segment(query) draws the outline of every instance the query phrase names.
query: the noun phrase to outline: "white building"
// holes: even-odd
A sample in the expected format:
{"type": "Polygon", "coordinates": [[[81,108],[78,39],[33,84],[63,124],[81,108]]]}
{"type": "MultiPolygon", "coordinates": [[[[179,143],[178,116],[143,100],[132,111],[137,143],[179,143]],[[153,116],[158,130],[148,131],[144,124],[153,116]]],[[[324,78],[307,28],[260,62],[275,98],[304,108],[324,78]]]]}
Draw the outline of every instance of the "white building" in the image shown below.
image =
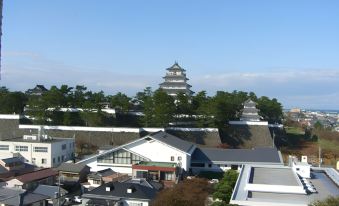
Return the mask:
{"type": "Polygon", "coordinates": [[[201,171],[224,171],[233,167],[237,167],[243,164],[253,164],[253,163],[282,165],[283,163],[280,152],[273,148],[243,149],[198,148],[195,144],[183,140],[165,132],[159,131],[134,141],[109,150],[78,162],[78,164],[87,164],[91,169],[94,172],[109,168],[116,172],[128,174],[136,178],[141,178],[147,176],[155,180],[173,180],[173,174],[178,175],[178,168],[189,173],[198,173],[201,171]]]}
{"type": "Polygon", "coordinates": [[[68,160],[73,159],[74,156],[75,142],[73,138],[56,138],[48,137],[45,135],[24,135],[23,138],[18,138],[0,141],[0,158],[8,158],[16,156],[20,156],[27,163],[35,165],[39,167],[55,167],[64,162],[68,160]]]}

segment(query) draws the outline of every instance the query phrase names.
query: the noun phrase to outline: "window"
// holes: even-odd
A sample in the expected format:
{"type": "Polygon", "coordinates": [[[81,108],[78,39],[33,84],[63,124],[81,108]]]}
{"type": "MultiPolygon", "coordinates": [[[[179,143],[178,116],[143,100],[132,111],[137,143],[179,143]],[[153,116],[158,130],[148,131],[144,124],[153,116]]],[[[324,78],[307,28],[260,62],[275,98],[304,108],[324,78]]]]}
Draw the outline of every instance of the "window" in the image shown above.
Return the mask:
{"type": "Polygon", "coordinates": [[[32,164],[35,164],[36,162],[36,158],[32,158],[32,164]]]}
{"type": "Polygon", "coordinates": [[[55,164],[55,158],[53,158],[53,164],[55,164]]]}
{"type": "Polygon", "coordinates": [[[47,164],[47,159],[43,158],[42,160],[41,158],[41,164],[47,164]]]}
{"type": "Polygon", "coordinates": [[[181,155],[180,157],[179,155],[177,159],[179,160],[177,161],[179,161],[183,160],[182,159],[181,155]]]}
{"type": "Polygon", "coordinates": [[[0,145],[0,150],[9,150],[9,145],[0,145]]]}
{"type": "Polygon", "coordinates": [[[174,180],[174,173],[172,172],[166,172],[164,173],[165,175],[164,176],[165,180],[174,180]]]}
{"type": "Polygon", "coordinates": [[[15,151],[28,151],[28,146],[20,146],[16,145],[15,147],[15,151]]]}
{"type": "Polygon", "coordinates": [[[296,171],[300,171],[300,168],[296,168],[296,171]]]}
{"type": "Polygon", "coordinates": [[[131,153],[125,150],[121,149],[121,150],[116,151],[106,154],[102,156],[98,157],[98,163],[119,164],[135,164],[141,161],[145,161],[145,159],[137,155],[131,153]]]}
{"type": "Polygon", "coordinates": [[[46,147],[33,147],[33,151],[36,152],[47,153],[48,152],[48,148],[46,147]]]}
{"type": "Polygon", "coordinates": [[[65,150],[67,146],[68,145],[64,144],[62,146],[62,150],[65,150]]]}
{"type": "Polygon", "coordinates": [[[171,161],[174,161],[174,156],[171,156],[171,161]]]}
{"type": "Polygon", "coordinates": [[[93,184],[97,184],[100,185],[101,183],[101,181],[99,180],[93,180],[93,184]]]}
{"type": "Polygon", "coordinates": [[[212,164],[208,164],[208,167],[212,167],[212,164]]]}
{"type": "Polygon", "coordinates": [[[64,155],[62,155],[61,157],[62,163],[64,160],[64,155]]]}
{"type": "Polygon", "coordinates": [[[58,156],[58,162],[60,162],[60,156],[58,156]]]}
{"type": "Polygon", "coordinates": [[[143,203],[131,202],[129,202],[129,206],[143,206],[143,203]]]}

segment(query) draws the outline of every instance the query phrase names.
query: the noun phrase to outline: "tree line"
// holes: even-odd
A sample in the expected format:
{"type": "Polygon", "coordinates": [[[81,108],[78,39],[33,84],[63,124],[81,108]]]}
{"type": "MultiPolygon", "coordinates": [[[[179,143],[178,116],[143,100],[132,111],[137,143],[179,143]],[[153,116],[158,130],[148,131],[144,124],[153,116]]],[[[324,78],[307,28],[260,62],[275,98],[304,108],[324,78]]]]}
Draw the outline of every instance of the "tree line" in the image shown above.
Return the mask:
{"type": "Polygon", "coordinates": [[[119,92],[114,95],[106,95],[103,91],[97,92],[92,92],[82,85],[77,85],[73,87],[67,85],[51,86],[49,90],[40,95],[30,95],[26,93],[16,91],[12,92],[5,87],[0,87],[0,113],[13,114],[11,113],[24,114],[33,117],[35,123],[73,125],[102,126],[109,126],[117,124],[122,121],[140,126],[151,127],[167,127],[169,123],[184,122],[193,122],[196,127],[221,127],[226,124],[229,120],[239,120],[243,107],[243,103],[248,99],[255,101],[263,119],[273,123],[281,122],[282,116],[282,106],[276,98],[271,99],[265,96],[257,97],[255,93],[251,92],[235,91],[231,92],[221,91],[217,91],[215,95],[211,96],[207,95],[206,91],[201,91],[190,97],[187,96],[183,93],[178,93],[176,98],[169,95],[161,89],[153,90],[149,86],[134,96],[130,97],[123,93],[119,92]],[[103,105],[108,104],[119,112],[118,117],[109,117],[102,112],[103,105]],[[72,112],[60,112],[60,108],[82,108],[83,112],[78,113],[72,112]],[[138,117],[129,115],[129,111],[140,111],[144,114],[138,117]]]}

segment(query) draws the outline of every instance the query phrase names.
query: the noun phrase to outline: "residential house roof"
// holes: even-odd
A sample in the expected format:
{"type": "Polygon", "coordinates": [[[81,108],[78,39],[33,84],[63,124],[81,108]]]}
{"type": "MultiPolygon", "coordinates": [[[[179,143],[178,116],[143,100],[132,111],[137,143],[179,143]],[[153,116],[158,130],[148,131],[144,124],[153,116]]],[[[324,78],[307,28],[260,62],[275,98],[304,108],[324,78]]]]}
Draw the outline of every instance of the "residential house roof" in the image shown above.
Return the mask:
{"type": "Polygon", "coordinates": [[[120,182],[111,182],[100,186],[88,192],[83,195],[84,198],[91,198],[106,199],[110,199],[117,200],[121,198],[128,198],[137,199],[150,200],[154,199],[158,190],[152,187],[139,184],[140,183],[120,182]],[[132,189],[132,193],[128,193],[126,189],[132,189]],[[106,191],[106,187],[110,187],[110,191],[106,191]]]}
{"type": "Polygon", "coordinates": [[[49,197],[53,199],[53,197],[54,199],[57,192],[58,194],[60,190],[61,196],[62,196],[68,193],[65,189],[61,188],[60,188],[57,186],[43,185],[39,185],[33,192],[33,193],[38,194],[44,195],[49,197]]]}
{"type": "Polygon", "coordinates": [[[243,149],[231,149],[209,148],[197,148],[192,155],[192,162],[226,162],[249,163],[282,163],[281,157],[279,151],[275,148],[265,148],[243,149]]]}
{"type": "Polygon", "coordinates": [[[0,201],[2,204],[14,206],[21,206],[30,205],[37,202],[48,199],[48,196],[43,195],[41,194],[37,194],[25,191],[26,190],[7,188],[0,188],[0,201]]]}
{"type": "Polygon", "coordinates": [[[22,162],[22,160],[18,157],[10,157],[12,158],[8,158],[2,159],[0,161],[1,161],[6,164],[8,164],[16,162],[22,162]]]}
{"type": "Polygon", "coordinates": [[[56,171],[51,168],[46,168],[48,169],[43,169],[35,171],[18,176],[14,178],[24,183],[32,182],[33,181],[47,178],[52,176],[56,176],[58,174],[57,171],[56,171]]]}
{"type": "Polygon", "coordinates": [[[107,169],[106,169],[93,173],[89,174],[88,177],[89,178],[95,179],[98,178],[106,177],[111,175],[116,174],[116,172],[109,168],[107,169]]]}
{"type": "Polygon", "coordinates": [[[59,171],[75,173],[79,173],[86,168],[88,168],[88,166],[84,164],[67,163],[63,163],[56,169],[59,171]]]}

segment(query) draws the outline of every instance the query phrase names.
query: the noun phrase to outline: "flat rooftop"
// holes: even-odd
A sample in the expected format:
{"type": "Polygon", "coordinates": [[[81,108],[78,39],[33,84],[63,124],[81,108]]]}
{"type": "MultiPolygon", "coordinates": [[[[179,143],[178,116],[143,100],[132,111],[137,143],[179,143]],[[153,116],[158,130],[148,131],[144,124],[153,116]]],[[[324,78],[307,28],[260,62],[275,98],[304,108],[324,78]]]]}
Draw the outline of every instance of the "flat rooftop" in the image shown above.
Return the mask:
{"type": "Polygon", "coordinates": [[[257,167],[253,167],[251,172],[251,176],[249,182],[249,183],[258,184],[280,185],[291,186],[299,186],[298,182],[297,177],[291,169],[287,168],[273,168],[257,167]]]}
{"type": "Polygon", "coordinates": [[[306,206],[314,201],[322,200],[330,196],[339,196],[339,188],[323,171],[312,171],[310,181],[314,186],[318,193],[300,194],[294,193],[270,192],[266,192],[246,190],[245,188],[248,183],[273,185],[298,186],[294,184],[299,182],[293,179],[295,175],[290,173],[292,170],[287,167],[278,168],[276,167],[259,167],[246,165],[241,169],[243,170],[239,177],[237,184],[232,195],[231,204],[248,205],[265,205],[276,206],[280,205],[306,206]]]}

